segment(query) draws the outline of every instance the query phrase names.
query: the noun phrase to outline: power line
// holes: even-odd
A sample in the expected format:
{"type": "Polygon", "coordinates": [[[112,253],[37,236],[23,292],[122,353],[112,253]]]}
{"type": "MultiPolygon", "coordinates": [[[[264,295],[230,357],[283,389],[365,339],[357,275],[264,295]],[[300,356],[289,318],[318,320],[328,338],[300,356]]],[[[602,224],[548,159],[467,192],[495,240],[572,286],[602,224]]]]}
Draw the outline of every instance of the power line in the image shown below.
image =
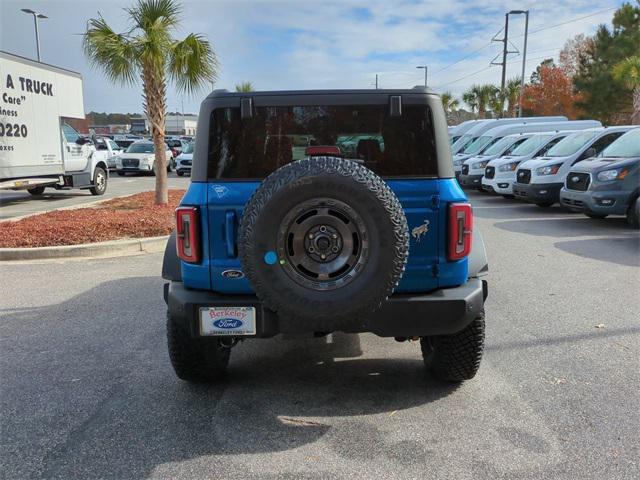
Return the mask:
{"type": "MultiPolygon", "coordinates": [[[[553,25],[529,32],[529,35],[555,28],[561,26],[595,16],[608,11],[617,9],[619,7],[609,7],[609,8],[598,11],[585,16],[579,17],[572,19],[553,25]]],[[[515,38],[524,36],[524,34],[518,34],[515,38]]]]}
{"type": "MultiPolygon", "coordinates": [[[[578,21],[595,16],[608,11],[614,10],[619,7],[611,7],[597,11],[587,15],[575,18],[553,25],[529,32],[530,35],[543,31],[561,26],[578,21]]],[[[490,42],[473,51],[456,61],[447,65],[433,73],[434,76],[441,72],[468,59],[489,46],[493,44],[490,42]]],[[[520,34],[512,37],[513,38],[518,38],[524,36],[524,34],[520,34]]],[[[504,29],[502,28],[498,34],[504,29]]],[[[539,52],[531,52],[535,54],[539,52]]],[[[452,83],[450,82],[444,85],[452,83]]]]}
{"type": "Polygon", "coordinates": [[[469,58],[492,44],[492,42],[489,42],[483,46],[473,51],[464,57],[450,64],[449,64],[435,72],[431,75],[436,75],[441,72],[469,58]]]}
{"type": "MultiPolygon", "coordinates": [[[[464,76],[452,81],[443,84],[438,86],[435,90],[439,90],[443,87],[453,84],[470,77],[474,76],[483,72],[491,68],[491,64],[490,66],[484,68],[464,76]]],[[[548,56],[541,56],[527,59],[527,61],[539,60],[548,58],[548,56]]],[[[521,63],[512,60],[507,62],[507,64],[512,64],[521,63]]],[[[518,57],[518,54],[514,59],[518,57]]]]}

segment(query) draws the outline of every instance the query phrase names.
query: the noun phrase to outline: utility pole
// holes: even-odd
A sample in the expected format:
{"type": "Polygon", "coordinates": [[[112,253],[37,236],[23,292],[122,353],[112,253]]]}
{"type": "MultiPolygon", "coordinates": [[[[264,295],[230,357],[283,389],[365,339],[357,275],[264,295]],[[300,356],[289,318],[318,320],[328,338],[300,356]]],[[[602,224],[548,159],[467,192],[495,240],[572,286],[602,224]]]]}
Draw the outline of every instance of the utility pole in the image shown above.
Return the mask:
{"type": "Polygon", "coordinates": [[[415,67],[418,69],[424,69],[424,86],[427,87],[427,86],[428,66],[424,65],[423,65],[415,67]]]}
{"type": "Polygon", "coordinates": [[[36,41],[37,55],[37,61],[39,62],[41,61],[40,48],[39,34],[38,19],[45,19],[49,18],[46,15],[38,13],[30,9],[25,8],[20,10],[25,13],[33,15],[34,20],[35,32],[36,41]]]}
{"type": "Polygon", "coordinates": [[[509,13],[518,14],[525,14],[525,29],[524,36],[523,57],[522,66],[521,85],[518,106],[518,117],[522,117],[522,97],[524,88],[525,78],[526,58],[527,50],[528,34],[529,14],[529,10],[524,11],[513,11],[509,13]]]}
{"type": "Polygon", "coordinates": [[[375,77],[375,88],[377,91],[378,87],[378,74],[376,74],[375,77]]]}
{"type": "Polygon", "coordinates": [[[503,51],[502,68],[501,87],[501,91],[504,91],[505,87],[506,79],[506,68],[507,64],[508,44],[508,32],[509,16],[508,12],[505,16],[505,22],[503,44],[503,51]]]}

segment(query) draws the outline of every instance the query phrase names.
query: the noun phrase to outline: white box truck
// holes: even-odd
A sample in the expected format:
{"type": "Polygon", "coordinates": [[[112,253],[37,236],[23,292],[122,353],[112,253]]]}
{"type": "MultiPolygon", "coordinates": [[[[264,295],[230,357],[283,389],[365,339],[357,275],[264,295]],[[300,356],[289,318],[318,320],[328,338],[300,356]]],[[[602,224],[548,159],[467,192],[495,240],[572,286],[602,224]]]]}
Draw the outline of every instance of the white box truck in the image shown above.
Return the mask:
{"type": "Polygon", "coordinates": [[[34,195],[41,195],[46,187],[61,189],[79,188],[88,189],[95,195],[101,195],[106,191],[108,179],[108,167],[105,159],[99,155],[94,156],[95,148],[88,139],[84,138],[65,122],[65,118],[84,118],[83,92],[82,77],[77,73],[0,51],[0,189],[27,190],[34,195]]]}

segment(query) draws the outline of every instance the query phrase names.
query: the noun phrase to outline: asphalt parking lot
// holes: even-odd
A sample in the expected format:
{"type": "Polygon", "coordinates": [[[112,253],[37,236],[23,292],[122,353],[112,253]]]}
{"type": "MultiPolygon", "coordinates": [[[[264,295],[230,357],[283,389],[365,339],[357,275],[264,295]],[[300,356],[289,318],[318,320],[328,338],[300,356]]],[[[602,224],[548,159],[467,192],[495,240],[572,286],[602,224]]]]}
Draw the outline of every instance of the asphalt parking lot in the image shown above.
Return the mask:
{"type": "MultiPolygon", "coordinates": [[[[47,188],[44,194],[36,199],[26,191],[0,191],[0,220],[66,207],[71,207],[106,199],[155,189],[155,177],[142,175],[128,175],[121,178],[111,171],[107,192],[102,196],[94,196],[87,190],[56,190],[52,188],[47,188]]],[[[189,177],[178,177],[175,172],[170,172],[168,182],[169,188],[187,188],[189,181],[189,177]]]]}
{"type": "Polygon", "coordinates": [[[418,343],[401,343],[368,335],[336,335],[323,339],[247,341],[233,349],[228,380],[217,386],[192,386],[178,380],[170,368],[165,343],[165,312],[160,274],[160,253],[112,259],[2,265],[0,325],[0,399],[1,403],[0,468],[2,478],[107,478],[318,479],[322,478],[589,479],[637,479],[640,473],[640,396],[640,326],[639,322],[640,238],[620,217],[596,221],[555,208],[545,209],[480,194],[470,194],[490,259],[490,293],[487,305],[487,349],[478,377],[458,388],[442,385],[424,373],[418,343]]]}

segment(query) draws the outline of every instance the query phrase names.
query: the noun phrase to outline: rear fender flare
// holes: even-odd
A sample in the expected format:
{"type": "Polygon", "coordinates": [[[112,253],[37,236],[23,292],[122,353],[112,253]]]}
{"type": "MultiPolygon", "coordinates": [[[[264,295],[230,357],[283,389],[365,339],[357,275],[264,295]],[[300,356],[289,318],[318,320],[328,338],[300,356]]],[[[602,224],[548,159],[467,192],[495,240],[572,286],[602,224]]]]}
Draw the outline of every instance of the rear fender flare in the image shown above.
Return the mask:
{"type": "Polygon", "coordinates": [[[170,235],[165,248],[162,269],[162,278],[171,281],[182,282],[181,262],[177,255],[176,244],[176,233],[175,229],[170,235]]]}
{"type": "Polygon", "coordinates": [[[469,265],[469,278],[475,278],[487,275],[488,271],[488,261],[485,247],[482,235],[476,225],[474,224],[472,243],[472,249],[468,259],[469,265]]]}

